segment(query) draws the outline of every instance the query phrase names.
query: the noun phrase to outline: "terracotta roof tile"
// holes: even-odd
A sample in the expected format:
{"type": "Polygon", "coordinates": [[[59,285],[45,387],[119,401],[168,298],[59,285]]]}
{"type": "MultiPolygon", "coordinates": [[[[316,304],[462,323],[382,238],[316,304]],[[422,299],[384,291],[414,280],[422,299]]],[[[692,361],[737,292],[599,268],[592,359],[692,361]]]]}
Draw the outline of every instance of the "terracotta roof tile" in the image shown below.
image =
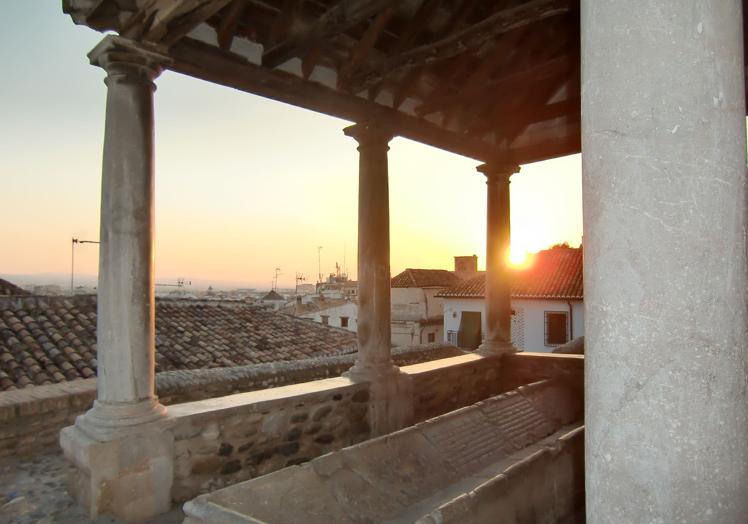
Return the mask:
{"type": "Polygon", "coordinates": [[[28,296],[31,294],[29,292],[24,290],[16,285],[4,279],[0,278],[0,296],[28,296]]]}
{"type": "MultiPolygon", "coordinates": [[[[354,333],[281,314],[257,310],[244,303],[211,301],[201,302],[186,300],[156,300],[156,371],[235,366],[352,353],[356,350],[354,333]]],[[[95,376],[96,364],[96,296],[58,297],[29,296],[0,299],[0,391],[95,376]]]]}
{"type": "Polygon", "coordinates": [[[408,288],[413,287],[417,288],[434,287],[451,287],[459,284],[462,280],[451,271],[440,269],[415,269],[409,268],[392,278],[391,283],[391,287],[396,288],[408,288]]]}
{"type": "MultiPolygon", "coordinates": [[[[572,299],[583,300],[583,257],[582,248],[557,247],[552,249],[541,251],[535,255],[530,266],[526,269],[512,271],[512,298],[572,299]]],[[[478,276],[462,283],[450,289],[440,292],[437,296],[444,297],[483,298],[485,294],[485,276],[478,276]]]]}

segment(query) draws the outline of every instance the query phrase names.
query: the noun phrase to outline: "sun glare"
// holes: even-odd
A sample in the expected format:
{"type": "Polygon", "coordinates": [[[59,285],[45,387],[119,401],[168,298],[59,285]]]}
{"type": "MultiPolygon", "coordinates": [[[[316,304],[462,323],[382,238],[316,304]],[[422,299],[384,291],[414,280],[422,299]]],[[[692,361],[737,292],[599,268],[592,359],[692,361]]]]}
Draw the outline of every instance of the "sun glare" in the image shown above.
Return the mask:
{"type": "Polygon", "coordinates": [[[516,246],[512,246],[509,251],[507,256],[507,260],[510,267],[517,269],[523,269],[529,266],[531,262],[530,254],[528,250],[524,248],[516,246]]]}

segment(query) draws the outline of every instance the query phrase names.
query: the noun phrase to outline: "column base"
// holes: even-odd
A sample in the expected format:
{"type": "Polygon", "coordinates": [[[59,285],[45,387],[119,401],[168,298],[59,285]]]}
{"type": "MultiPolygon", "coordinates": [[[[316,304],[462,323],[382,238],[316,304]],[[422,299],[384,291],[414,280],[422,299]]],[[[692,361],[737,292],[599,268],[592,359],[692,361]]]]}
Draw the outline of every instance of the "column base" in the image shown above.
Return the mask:
{"type": "Polygon", "coordinates": [[[358,361],[347,371],[341,375],[354,381],[359,382],[378,382],[384,380],[388,380],[395,376],[402,374],[399,368],[393,364],[375,366],[362,364],[358,361]]]}
{"type": "Polygon", "coordinates": [[[484,340],[475,352],[485,356],[491,356],[515,353],[520,352],[511,342],[501,341],[484,340]]]}
{"type": "Polygon", "coordinates": [[[166,417],[167,412],[165,406],[159,403],[157,399],[148,399],[137,403],[114,403],[95,400],[92,408],[87,412],[76,419],[76,426],[93,439],[100,441],[104,441],[114,438],[120,438],[124,435],[131,432],[138,433],[143,432],[149,425],[163,421],[166,417]]]}
{"type": "Polygon", "coordinates": [[[128,522],[146,519],[169,511],[171,507],[171,492],[174,464],[172,422],[166,415],[166,408],[153,398],[139,403],[111,403],[95,401],[93,407],[86,413],[78,417],[74,425],[64,428],[60,434],[60,444],[67,459],[75,465],[76,471],[69,476],[68,489],[71,495],[86,511],[92,520],[99,515],[106,514],[128,522]]]}
{"type": "Polygon", "coordinates": [[[409,375],[400,371],[398,367],[393,365],[376,367],[362,366],[358,363],[343,375],[357,382],[370,382],[369,394],[368,417],[372,437],[388,434],[414,424],[414,408],[412,379],[409,375]]]}
{"type": "Polygon", "coordinates": [[[109,435],[105,441],[97,440],[77,424],[63,429],[60,434],[60,444],[66,457],[77,467],[68,480],[68,489],[73,499],[81,505],[92,520],[103,513],[128,522],[147,519],[169,511],[171,507],[171,492],[174,464],[174,438],[166,419],[141,426],[138,430],[130,428],[119,436],[109,435]]]}

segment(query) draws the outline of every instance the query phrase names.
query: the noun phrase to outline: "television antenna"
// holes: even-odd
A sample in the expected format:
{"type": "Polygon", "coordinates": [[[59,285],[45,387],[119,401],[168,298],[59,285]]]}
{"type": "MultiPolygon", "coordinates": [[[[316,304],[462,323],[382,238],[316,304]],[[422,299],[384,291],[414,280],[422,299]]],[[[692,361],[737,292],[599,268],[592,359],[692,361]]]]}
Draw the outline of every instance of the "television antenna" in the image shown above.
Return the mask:
{"type": "Polygon", "coordinates": [[[318,282],[320,285],[323,281],[323,278],[321,270],[321,251],[323,247],[324,246],[319,246],[317,247],[318,253],[318,282]]]}
{"type": "Polygon", "coordinates": [[[278,267],[276,267],[275,270],[275,275],[273,281],[273,290],[277,290],[277,288],[278,276],[282,274],[281,271],[282,270],[278,267]]]}

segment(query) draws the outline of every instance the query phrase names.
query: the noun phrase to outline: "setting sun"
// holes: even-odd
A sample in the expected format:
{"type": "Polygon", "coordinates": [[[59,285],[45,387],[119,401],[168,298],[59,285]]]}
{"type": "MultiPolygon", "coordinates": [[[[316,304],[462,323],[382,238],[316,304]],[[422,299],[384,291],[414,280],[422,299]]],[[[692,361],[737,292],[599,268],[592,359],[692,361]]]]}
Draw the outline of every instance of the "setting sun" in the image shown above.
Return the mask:
{"type": "Polygon", "coordinates": [[[507,255],[507,261],[509,266],[514,269],[524,269],[530,266],[532,262],[531,254],[528,249],[518,246],[512,245],[507,255]]]}

